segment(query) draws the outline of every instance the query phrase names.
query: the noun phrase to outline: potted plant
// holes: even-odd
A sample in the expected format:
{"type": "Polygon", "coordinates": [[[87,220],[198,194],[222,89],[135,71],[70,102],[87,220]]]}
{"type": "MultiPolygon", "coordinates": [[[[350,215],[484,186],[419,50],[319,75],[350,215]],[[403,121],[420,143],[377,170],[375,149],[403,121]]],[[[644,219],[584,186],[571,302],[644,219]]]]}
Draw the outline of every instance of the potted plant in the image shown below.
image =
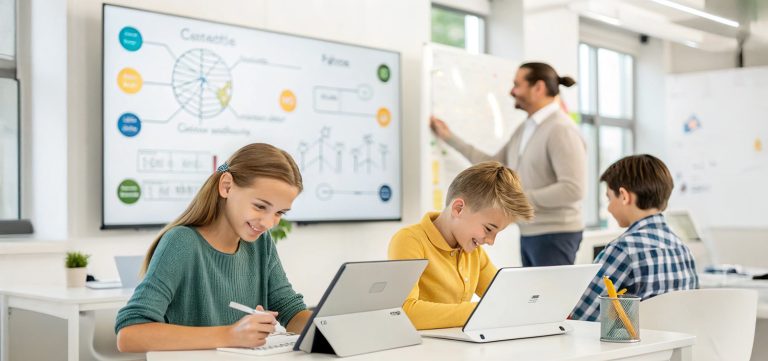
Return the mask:
{"type": "Polygon", "coordinates": [[[270,229],[270,234],[274,242],[277,242],[287,237],[287,235],[292,229],[292,223],[284,219],[280,219],[279,223],[270,229]]]}
{"type": "Polygon", "coordinates": [[[67,282],[67,287],[73,288],[76,287],[84,287],[86,282],[87,274],[87,266],[90,255],[79,252],[67,252],[65,261],[67,282]]]}

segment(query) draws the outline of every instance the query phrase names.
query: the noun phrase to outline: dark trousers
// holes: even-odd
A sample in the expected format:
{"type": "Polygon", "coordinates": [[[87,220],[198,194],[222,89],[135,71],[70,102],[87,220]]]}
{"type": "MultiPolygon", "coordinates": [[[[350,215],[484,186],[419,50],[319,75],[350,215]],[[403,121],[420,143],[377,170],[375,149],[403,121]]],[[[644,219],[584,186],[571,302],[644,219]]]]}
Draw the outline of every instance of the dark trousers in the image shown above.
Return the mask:
{"type": "Polygon", "coordinates": [[[521,249],[522,263],[524,267],[541,266],[568,265],[574,264],[576,254],[583,236],[583,231],[576,232],[554,233],[531,236],[521,236],[521,249]]]}

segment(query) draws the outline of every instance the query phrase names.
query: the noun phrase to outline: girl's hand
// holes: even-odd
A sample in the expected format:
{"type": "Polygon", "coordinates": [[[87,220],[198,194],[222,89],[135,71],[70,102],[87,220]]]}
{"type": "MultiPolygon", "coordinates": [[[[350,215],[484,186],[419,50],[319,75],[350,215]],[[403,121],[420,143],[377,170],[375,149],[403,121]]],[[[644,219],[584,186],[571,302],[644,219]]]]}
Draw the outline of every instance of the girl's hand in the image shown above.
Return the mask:
{"type": "Polygon", "coordinates": [[[266,342],[266,338],[271,333],[275,331],[276,318],[277,312],[265,312],[262,306],[257,306],[256,310],[264,312],[264,313],[246,315],[238,321],[230,326],[228,331],[231,342],[231,347],[247,347],[249,348],[263,346],[266,342]]]}

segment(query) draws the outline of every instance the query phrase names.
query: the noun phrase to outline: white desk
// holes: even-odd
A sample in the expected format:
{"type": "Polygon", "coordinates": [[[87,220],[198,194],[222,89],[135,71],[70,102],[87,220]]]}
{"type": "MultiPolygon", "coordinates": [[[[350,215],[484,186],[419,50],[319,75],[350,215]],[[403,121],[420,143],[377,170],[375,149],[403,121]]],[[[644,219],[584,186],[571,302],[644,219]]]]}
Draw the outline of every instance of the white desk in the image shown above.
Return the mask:
{"type": "Polygon", "coordinates": [[[0,361],[9,361],[9,309],[14,308],[32,311],[65,319],[67,323],[67,360],[72,361],[79,361],[79,312],[106,309],[116,309],[125,305],[133,292],[131,289],[92,290],[87,288],[67,288],[62,287],[17,287],[0,289],[0,361]]]}
{"type": "MultiPolygon", "coordinates": [[[[514,360],[518,361],[533,360],[558,360],[581,361],[613,360],[656,361],[664,360],[683,361],[691,361],[691,347],[695,341],[695,336],[685,334],[661,331],[640,330],[641,341],[636,343],[609,343],[599,341],[599,322],[570,321],[574,327],[574,331],[563,335],[479,344],[457,341],[423,338],[423,344],[419,345],[349,357],[343,360],[514,360]]],[[[303,352],[294,352],[258,357],[208,350],[200,351],[154,352],[147,353],[147,361],[172,361],[219,360],[223,361],[268,360],[340,360],[336,356],[324,354],[307,354],[303,352]]]]}
{"type": "Polygon", "coordinates": [[[708,274],[704,273],[699,275],[700,288],[739,288],[752,289],[758,291],[758,304],[757,317],[760,319],[768,319],[768,280],[754,280],[749,276],[729,274],[708,274]]]}

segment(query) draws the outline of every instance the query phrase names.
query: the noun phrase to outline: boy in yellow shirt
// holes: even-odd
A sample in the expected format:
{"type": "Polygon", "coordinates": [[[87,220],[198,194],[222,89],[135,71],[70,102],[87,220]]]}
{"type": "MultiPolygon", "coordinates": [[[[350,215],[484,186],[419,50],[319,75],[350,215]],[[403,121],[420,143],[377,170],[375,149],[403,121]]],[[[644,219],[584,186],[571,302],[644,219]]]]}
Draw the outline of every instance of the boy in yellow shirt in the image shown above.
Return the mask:
{"type": "Polygon", "coordinates": [[[389,259],[428,259],[429,263],[418,282],[404,302],[403,308],[417,329],[430,329],[463,326],[477,304],[471,300],[473,294],[481,296],[485,293],[497,270],[481,246],[485,244],[493,245],[497,234],[513,222],[533,219],[533,209],[523,192],[518,176],[510,169],[495,160],[477,164],[461,172],[449,186],[445,210],[441,212],[428,212],[419,223],[409,226],[397,232],[390,242],[388,253],[389,259]]]}

